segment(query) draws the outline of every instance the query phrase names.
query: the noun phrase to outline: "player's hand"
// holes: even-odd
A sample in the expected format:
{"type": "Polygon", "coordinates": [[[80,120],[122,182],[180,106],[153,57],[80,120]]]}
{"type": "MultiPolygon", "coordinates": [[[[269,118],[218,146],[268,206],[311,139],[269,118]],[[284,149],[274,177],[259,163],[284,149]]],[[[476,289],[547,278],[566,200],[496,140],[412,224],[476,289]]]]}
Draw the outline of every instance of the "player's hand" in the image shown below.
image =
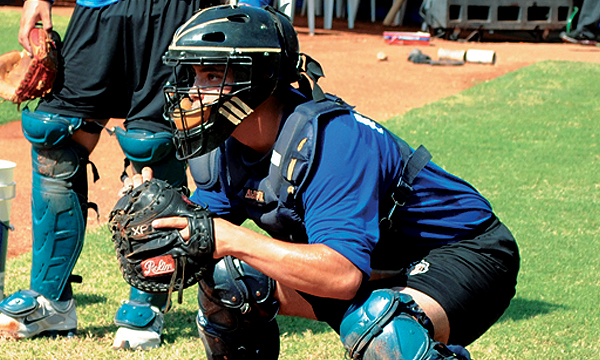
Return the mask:
{"type": "Polygon", "coordinates": [[[179,229],[182,238],[187,241],[190,237],[189,224],[188,219],[184,217],[169,217],[165,218],[160,218],[152,221],[152,228],[170,228],[179,229]]]}
{"type": "Polygon", "coordinates": [[[127,177],[123,182],[123,187],[119,191],[119,196],[121,197],[128,191],[139,186],[146,181],[148,181],[153,178],[153,173],[152,169],[148,167],[144,167],[141,172],[141,174],[136,174],[131,177],[127,177]]]}
{"type": "MultiPolygon", "coordinates": [[[[166,218],[157,219],[152,222],[152,227],[157,228],[168,228],[181,229],[180,234],[184,240],[188,240],[190,237],[187,218],[183,217],[168,217],[166,218]]],[[[141,174],[136,174],[131,177],[126,178],[123,183],[123,188],[119,191],[119,195],[121,196],[131,189],[137,187],[153,178],[153,173],[152,169],[148,167],[144,167],[141,172],[141,174]]]]}
{"type": "Polygon", "coordinates": [[[29,32],[35,27],[36,23],[41,22],[43,27],[47,31],[52,30],[53,24],[52,26],[51,11],[52,4],[50,1],[38,0],[26,0],[23,5],[18,38],[19,38],[19,42],[31,55],[32,51],[29,41],[29,32]]]}

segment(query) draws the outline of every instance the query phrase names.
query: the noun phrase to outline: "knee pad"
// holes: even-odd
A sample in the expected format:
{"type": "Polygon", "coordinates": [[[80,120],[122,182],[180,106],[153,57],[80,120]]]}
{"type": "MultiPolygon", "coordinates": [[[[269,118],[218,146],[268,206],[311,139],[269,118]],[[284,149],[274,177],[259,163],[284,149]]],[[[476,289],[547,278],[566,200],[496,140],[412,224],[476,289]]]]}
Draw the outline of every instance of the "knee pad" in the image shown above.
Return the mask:
{"type": "Polygon", "coordinates": [[[48,298],[55,301],[59,300],[69,282],[69,278],[83,246],[88,205],[87,198],[87,173],[88,153],[86,149],[69,140],[65,146],[49,149],[32,146],[32,167],[33,171],[31,200],[32,212],[33,254],[31,273],[31,288],[48,298]]]}
{"type": "Polygon", "coordinates": [[[127,130],[117,127],[115,130],[115,134],[120,145],[126,157],[130,160],[135,171],[139,173],[143,167],[147,166],[153,169],[153,173],[154,177],[168,182],[173,186],[177,187],[186,185],[186,163],[182,161],[177,160],[175,156],[175,150],[170,132],[153,132],[139,129],[127,130]]]}
{"type": "Polygon", "coordinates": [[[367,299],[354,303],[346,313],[340,327],[340,337],[351,359],[375,360],[394,359],[421,360],[468,359],[456,354],[448,349],[444,344],[433,341],[433,335],[416,318],[423,318],[424,314],[409,295],[386,289],[373,291],[367,299]]]}
{"type": "Polygon", "coordinates": [[[83,122],[83,118],[69,117],[38,111],[31,112],[28,108],[22,110],[21,120],[22,130],[26,139],[35,147],[47,149],[53,148],[64,144],[76,130],[80,128],[83,122]]]}
{"type": "Polygon", "coordinates": [[[227,256],[215,265],[213,274],[200,282],[199,293],[199,310],[197,321],[200,335],[204,343],[208,359],[220,359],[225,356],[231,359],[259,359],[264,360],[277,359],[279,354],[279,330],[275,317],[279,310],[279,303],[275,298],[275,281],[241,261],[227,256]]]}

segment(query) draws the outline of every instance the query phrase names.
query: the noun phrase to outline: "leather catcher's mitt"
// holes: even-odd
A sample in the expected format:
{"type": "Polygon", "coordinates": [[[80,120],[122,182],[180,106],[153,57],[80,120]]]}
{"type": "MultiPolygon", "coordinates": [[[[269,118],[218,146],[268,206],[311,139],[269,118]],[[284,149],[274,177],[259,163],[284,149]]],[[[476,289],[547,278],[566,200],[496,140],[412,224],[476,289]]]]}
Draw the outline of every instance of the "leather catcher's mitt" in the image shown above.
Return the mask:
{"type": "Polygon", "coordinates": [[[29,54],[26,50],[20,52],[15,50],[4,54],[0,56],[0,97],[16,104],[43,96],[51,90],[58,71],[58,54],[61,42],[59,35],[55,31],[48,32],[41,28],[36,27],[31,30],[29,38],[33,54],[29,54]]]}
{"type": "Polygon", "coordinates": [[[214,263],[212,256],[214,248],[213,216],[207,209],[194,204],[189,199],[167,183],[157,179],[152,179],[135,188],[129,190],[116,204],[110,215],[109,224],[121,271],[126,282],[135,288],[148,293],[169,293],[182,290],[197,283],[214,263]],[[187,242],[182,238],[178,229],[168,228],[153,229],[151,222],[155,219],[174,216],[187,217],[191,236],[187,242]]]}

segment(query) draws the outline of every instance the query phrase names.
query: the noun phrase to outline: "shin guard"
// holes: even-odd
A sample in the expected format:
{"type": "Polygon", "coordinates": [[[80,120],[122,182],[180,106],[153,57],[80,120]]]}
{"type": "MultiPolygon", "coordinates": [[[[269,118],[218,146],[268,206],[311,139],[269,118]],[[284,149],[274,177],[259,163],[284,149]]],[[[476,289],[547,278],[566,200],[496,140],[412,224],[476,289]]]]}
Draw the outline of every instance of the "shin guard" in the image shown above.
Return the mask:
{"type": "MultiPolygon", "coordinates": [[[[136,173],[141,173],[143,167],[150,167],[153,171],[153,177],[167,182],[175,187],[187,186],[186,163],[175,159],[175,152],[172,141],[172,136],[170,132],[154,132],[138,129],[126,130],[116,127],[115,134],[122,150],[136,173]]],[[[140,291],[132,287],[129,300],[130,303],[145,304],[155,306],[165,313],[169,306],[167,303],[168,296],[165,294],[151,294],[140,291]]],[[[117,314],[118,319],[128,305],[126,303],[122,305],[117,314]]]]}
{"type": "Polygon", "coordinates": [[[275,317],[279,310],[279,302],[274,298],[275,290],[275,281],[244,263],[228,256],[216,264],[213,276],[200,282],[199,301],[200,310],[197,319],[198,328],[205,347],[207,358],[211,360],[227,359],[232,360],[276,360],[279,355],[279,330],[275,317]]]}
{"type": "Polygon", "coordinates": [[[67,298],[71,296],[69,278],[82,249],[84,239],[88,205],[87,200],[88,191],[86,166],[89,162],[87,150],[73,142],[69,141],[63,146],[57,148],[43,149],[33,145],[32,150],[33,177],[31,198],[32,210],[33,256],[31,272],[31,288],[51,300],[59,301],[64,292],[67,298]]]}

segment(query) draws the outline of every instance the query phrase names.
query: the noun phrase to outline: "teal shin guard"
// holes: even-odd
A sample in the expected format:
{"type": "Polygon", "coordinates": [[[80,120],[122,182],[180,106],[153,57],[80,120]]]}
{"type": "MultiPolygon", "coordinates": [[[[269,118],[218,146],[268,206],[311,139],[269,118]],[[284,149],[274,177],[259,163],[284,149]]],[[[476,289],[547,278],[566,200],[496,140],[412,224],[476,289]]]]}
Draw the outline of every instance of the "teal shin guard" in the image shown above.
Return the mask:
{"type": "Polygon", "coordinates": [[[115,316],[115,324],[121,327],[126,327],[132,329],[144,329],[151,325],[157,315],[150,307],[156,307],[159,311],[164,312],[166,311],[168,296],[167,294],[152,294],[146,293],[131,287],[129,301],[123,303],[118,310],[115,316]]]}
{"type": "Polygon", "coordinates": [[[87,214],[87,172],[86,165],[89,161],[87,150],[72,142],[55,149],[41,149],[34,146],[32,150],[33,175],[31,201],[32,210],[33,254],[31,273],[31,289],[54,301],[65,300],[72,296],[70,286],[69,278],[83,247],[87,214]]]}
{"type": "MultiPolygon", "coordinates": [[[[170,132],[154,132],[138,129],[129,130],[125,131],[117,127],[116,135],[120,145],[125,155],[136,173],[141,173],[143,167],[150,167],[153,171],[153,177],[167,182],[175,187],[187,186],[186,167],[186,163],[175,158],[175,151],[172,142],[172,136],[170,132]]],[[[151,294],[143,292],[132,287],[130,293],[129,302],[122,305],[117,314],[117,318],[123,317],[121,316],[131,304],[148,304],[156,307],[162,311],[165,312],[171,304],[167,304],[168,298],[167,294],[151,294]]]]}

